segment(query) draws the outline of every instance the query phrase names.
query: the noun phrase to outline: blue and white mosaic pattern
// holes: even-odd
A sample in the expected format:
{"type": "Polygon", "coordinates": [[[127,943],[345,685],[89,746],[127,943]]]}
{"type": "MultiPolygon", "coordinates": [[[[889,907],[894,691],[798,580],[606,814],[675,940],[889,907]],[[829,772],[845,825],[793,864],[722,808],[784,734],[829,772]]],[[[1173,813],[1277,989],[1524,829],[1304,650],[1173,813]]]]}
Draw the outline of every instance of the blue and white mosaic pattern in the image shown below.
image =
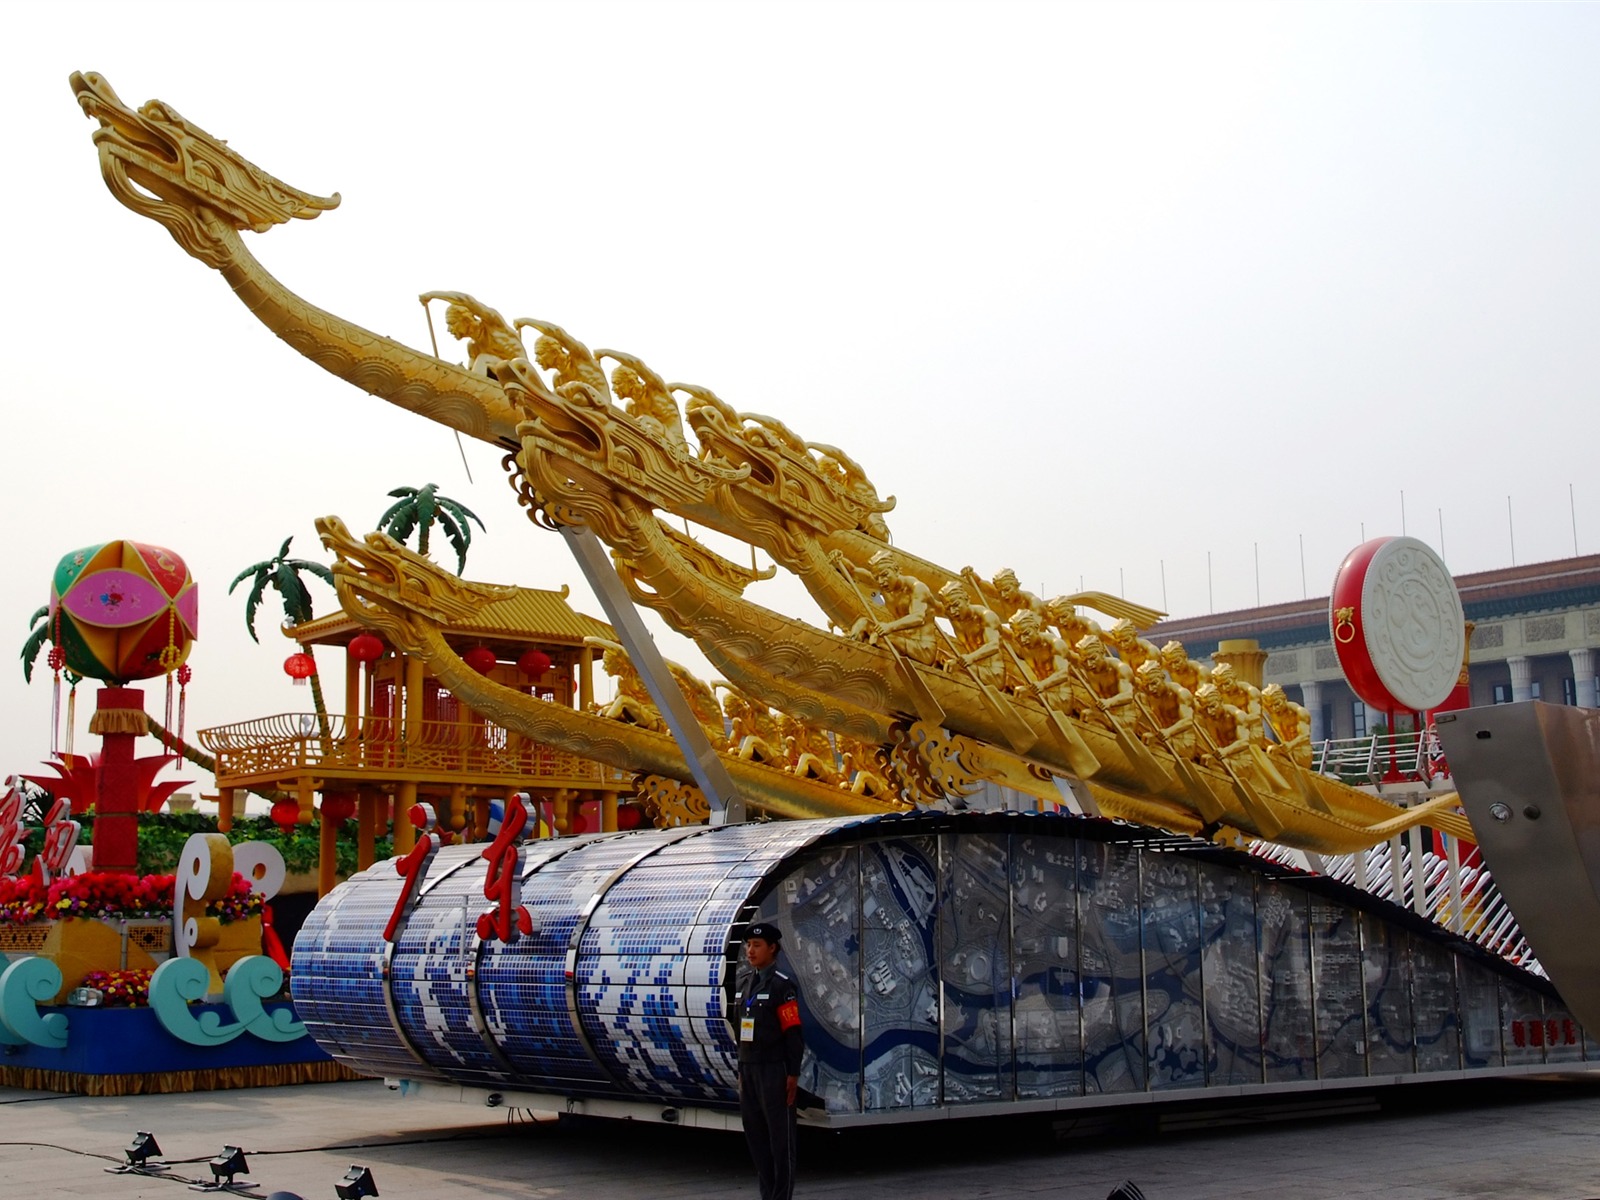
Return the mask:
{"type": "Polygon", "coordinates": [[[391,861],[363,872],[318,904],[296,941],[292,989],[299,1014],[329,1053],[367,1073],[509,1089],[723,1106],[735,1104],[736,1048],[724,1013],[742,927],[758,915],[785,928],[786,967],[800,984],[808,1051],[801,1085],[840,1115],[1040,1100],[1069,1105],[1073,1097],[1367,1077],[1399,1077],[1585,1060],[1599,1051],[1545,984],[1370,897],[1199,843],[1067,816],[921,815],[610,834],[532,843],[523,850],[522,897],[535,929],[509,946],[477,937],[486,866],[477,845],[439,851],[393,947],[381,939],[402,885],[391,861]]]}

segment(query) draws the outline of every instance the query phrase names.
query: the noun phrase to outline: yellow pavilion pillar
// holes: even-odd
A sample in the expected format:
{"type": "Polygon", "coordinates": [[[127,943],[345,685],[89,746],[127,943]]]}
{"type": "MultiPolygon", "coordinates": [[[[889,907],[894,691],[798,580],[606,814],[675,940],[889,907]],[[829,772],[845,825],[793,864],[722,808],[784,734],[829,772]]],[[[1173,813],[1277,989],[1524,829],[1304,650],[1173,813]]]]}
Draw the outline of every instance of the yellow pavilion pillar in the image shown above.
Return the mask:
{"type": "Polygon", "coordinates": [[[592,708],[594,700],[594,683],[593,679],[594,649],[589,646],[583,646],[580,651],[578,666],[578,710],[587,712],[592,708]]]}
{"type": "Polygon", "coordinates": [[[217,795],[218,813],[218,832],[227,833],[232,829],[235,815],[235,789],[229,788],[220,788],[217,795]]]}
{"type": "MultiPolygon", "coordinates": [[[[324,811],[319,821],[318,897],[326,896],[335,886],[337,859],[337,823],[329,820],[324,811]]],[[[327,804],[327,796],[325,792],[323,804],[327,804]]]]}
{"type": "Polygon", "coordinates": [[[379,795],[367,790],[362,790],[358,794],[357,870],[363,870],[372,865],[375,860],[375,850],[376,830],[379,818],[379,795]]]}
{"type": "Polygon", "coordinates": [[[358,734],[361,711],[361,663],[350,655],[347,650],[345,657],[345,717],[347,737],[353,738],[358,734]]]}
{"type": "MultiPolygon", "coordinates": [[[[423,665],[420,660],[408,655],[404,659],[404,695],[403,742],[401,752],[401,767],[409,771],[415,744],[420,736],[423,710],[423,665]]],[[[401,855],[409,852],[415,845],[415,827],[411,825],[409,818],[410,810],[417,803],[418,790],[415,780],[407,780],[400,783],[396,794],[393,821],[394,853],[401,855]]]]}
{"type": "Polygon", "coordinates": [[[618,798],[618,793],[614,791],[606,791],[599,794],[600,803],[601,825],[601,832],[617,832],[618,798]]]}

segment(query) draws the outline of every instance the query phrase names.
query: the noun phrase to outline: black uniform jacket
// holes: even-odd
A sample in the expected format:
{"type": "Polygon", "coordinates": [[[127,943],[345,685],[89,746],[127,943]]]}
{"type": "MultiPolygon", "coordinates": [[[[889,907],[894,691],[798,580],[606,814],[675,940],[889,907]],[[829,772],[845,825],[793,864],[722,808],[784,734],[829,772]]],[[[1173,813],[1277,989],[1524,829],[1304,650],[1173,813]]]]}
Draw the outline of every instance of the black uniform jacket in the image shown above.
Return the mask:
{"type": "Polygon", "coordinates": [[[800,1021],[797,986],[787,975],[775,970],[764,977],[750,971],[740,978],[736,1001],[729,1016],[735,1038],[739,1043],[739,1062],[784,1062],[787,1075],[799,1076],[804,1047],[800,1021]],[[742,1036],[743,1024],[747,1017],[752,1021],[752,1037],[746,1041],[742,1036]]]}

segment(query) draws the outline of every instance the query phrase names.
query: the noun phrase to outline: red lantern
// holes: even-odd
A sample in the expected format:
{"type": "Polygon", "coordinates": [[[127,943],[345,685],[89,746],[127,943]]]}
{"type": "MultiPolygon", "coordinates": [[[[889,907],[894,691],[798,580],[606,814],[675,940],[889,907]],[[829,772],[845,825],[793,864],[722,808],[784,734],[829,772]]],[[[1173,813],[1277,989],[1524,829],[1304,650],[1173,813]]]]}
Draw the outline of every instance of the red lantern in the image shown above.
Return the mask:
{"type": "Polygon", "coordinates": [[[619,831],[626,831],[639,828],[644,822],[644,813],[638,805],[630,804],[620,804],[617,809],[616,826],[619,831]]]}
{"type": "Polygon", "coordinates": [[[303,652],[297,652],[287,657],[283,665],[284,672],[289,675],[297,685],[303,685],[307,679],[316,674],[316,667],[314,659],[310,654],[303,652]]]}
{"type": "Polygon", "coordinates": [[[291,799],[284,799],[276,802],[271,806],[270,817],[285,834],[291,833],[298,820],[299,812],[298,802],[291,799]]]}
{"type": "Polygon", "coordinates": [[[517,665],[520,671],[536,679],[542,676],[552,666],[552,660],[549,655],[539,649],[533,649],[523,653],[517,660],[517,665]]]}
{"type": "Polygon", "coordinates": [[[341,824],[355,815],[357,805],[355,799],[347,793],[332,793],[324,796],[321,808],[322,818],[335,824],[341,824]]]}
{"type": "Polygon", "coordinates": [[[485,647],[476,647],[462,656],[465,663],[480,674],[487,674],[495,668],[498,660],[494,651],[485,647]]]}
{"type": "Polygon", "coordinates": [[[353,638],[348,644],[347,651],[350,657],[358,662],[370,664],[383,656],[384,648],[382,640],[370,633],[363,633],[353,638]]]}

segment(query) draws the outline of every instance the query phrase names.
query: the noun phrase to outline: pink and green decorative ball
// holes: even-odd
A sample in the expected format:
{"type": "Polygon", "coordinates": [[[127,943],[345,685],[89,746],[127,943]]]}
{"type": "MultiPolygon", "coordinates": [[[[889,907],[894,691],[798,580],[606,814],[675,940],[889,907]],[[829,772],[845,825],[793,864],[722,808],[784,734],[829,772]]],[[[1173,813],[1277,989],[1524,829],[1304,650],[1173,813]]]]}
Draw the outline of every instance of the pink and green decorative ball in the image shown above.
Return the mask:
{"type": "Polygon", "coordinates": [[[160,676],[177,669],[187,658],[197,632],[198,588],[181,557],[165,548],[123,540],[92,546],[69,553],[61,559],[53,575],[50,603],[50,638],[65,654],[66,668],[80,675],[118,684],[160,676]]]}

